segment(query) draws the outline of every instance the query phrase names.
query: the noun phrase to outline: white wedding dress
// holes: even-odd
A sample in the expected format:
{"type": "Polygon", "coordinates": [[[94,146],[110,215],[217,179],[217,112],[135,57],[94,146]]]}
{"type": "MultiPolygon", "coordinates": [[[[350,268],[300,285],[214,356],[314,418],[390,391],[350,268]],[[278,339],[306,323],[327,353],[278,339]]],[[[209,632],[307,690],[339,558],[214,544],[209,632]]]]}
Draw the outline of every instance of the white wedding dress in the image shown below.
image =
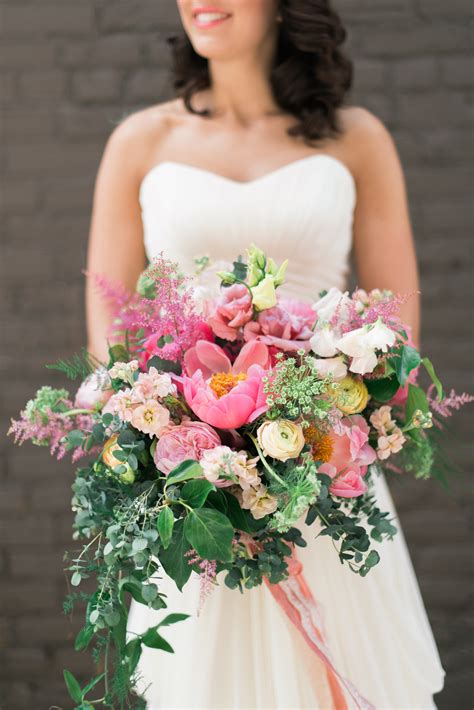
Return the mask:
{"type": "MultiPolygon", "coordinates": [[[[193,258],[207,254],[214,260],[232,260],[253,242],[279,262],[288,257],[287,279],[280,292],[303,299],[316,300],[319,291],[334,286],[344,288],[352,237],[353,213],[357,194],[353,175],[341,161],[326,154],[315,154],[282,166],[250,182],[239,182],[191,165],[169,161],[158,164],[145,176],[140,190],[145,246],[150,260],[162,250],[166,256],[178,261],[186,273],[194,273],[193,258]]],[[[172,654],[145,648],[138,667],[141,677],[139,688],[144,692],[149,710],[180,708],[190,710],[328,710],[333,707],[327,693],[325,672],[315,662],[314,654],[289,621],[265,585],[242,593],[227,589],[220,574],[221,585],[213,589],[198,617],[199,578],[194,572],[182,593],[163,571],[159,586],[167,595],[168,610],[157,612],[133,601],[128,630],[137,633],[159,622],[167,612],[187,612],[193,616],[164,630],[176,653],[172,654]]],[[[402,532],[382,545],[380,564],[362,579],[341,564],[329,538],[315,538],[317,530],[304,524],[304,515],[299,525],[309,545],[298,549],[306,580],[322,611],[326,636],[336,667],[377,710],[418,710],[436,707],[432,696],[443,688],[444,674],[402,532]]],[[[376,486],[380,509],[390,511],[397,525],[396,513],[384,479],[378,476],[376,486]]]]}

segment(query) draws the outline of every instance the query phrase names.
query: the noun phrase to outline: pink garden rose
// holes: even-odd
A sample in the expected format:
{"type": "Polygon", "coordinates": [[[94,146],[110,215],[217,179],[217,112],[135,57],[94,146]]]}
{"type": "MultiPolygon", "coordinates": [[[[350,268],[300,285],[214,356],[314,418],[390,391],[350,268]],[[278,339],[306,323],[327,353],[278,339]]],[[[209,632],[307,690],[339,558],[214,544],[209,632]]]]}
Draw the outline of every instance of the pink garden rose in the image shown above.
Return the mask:
{"type": "Polygon", "coordinates": [[[214,332],[218,337],[233,341],[237,338],[238,330],[248,322],[252,318],[253,314],[252,297],[247,287],[242,284],[235,284],[222,290],[222,294],[217,301],[214,313],[208,319],[208,323],[214,332]]]}
{"type": "Polygon", "coordinates": [[[367,466],[375,461],[377,457],[375,451],[368,442],[369,427],[362,415],[353,415],[342,419],[337,431],[329,433],[333,449],[329,461],[320,466],[319,472],[330,476],[334,480],[330,487],[330,492],[334,495],[345,497],[357,497],[366,491],[367,487],[362,478],[367,470],[367,466]]]}
{"type": "Polygon", "coordinates": [[[205,450],[212,449],[220,445],[221,441],[216,431],[206,423],[194,421],[185,421],[178,425],[169,427],[159,438],[153,456],[156,467],[167,476],[177,465],[188,459],[199,460],[205,450]]]}
{"type": "Polygon", "coordinates": [[[256,340],[283,351],[295,351],[303,347],[307,352],[310,348],[309,340],[313,334],[311,327],[315,319],[315,314],[310,305],[291,299],[282,299],[278,304],[259,313],[257,320],[248,322],[244,327],[244,338],[248,341],[256,340]]]}

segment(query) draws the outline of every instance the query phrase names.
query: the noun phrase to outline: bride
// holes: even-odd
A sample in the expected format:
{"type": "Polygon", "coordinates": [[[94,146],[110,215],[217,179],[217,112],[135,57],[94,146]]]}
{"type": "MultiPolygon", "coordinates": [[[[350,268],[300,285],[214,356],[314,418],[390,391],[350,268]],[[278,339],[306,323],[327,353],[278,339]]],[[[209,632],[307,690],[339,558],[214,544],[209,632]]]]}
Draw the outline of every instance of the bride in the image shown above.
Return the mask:
{"type": "MultiPolygon", "coordinates": [[[[350,250],[354,251],[358,285],[363,289],[384,288],[411,294],[418,290],[417,269],[403,174],[394,143],[382,122],[365,108],[344,104],[352,79],[352,65],[339,49],[346,32],[326,0],[214,0],[211,7],[203,0],[177,0],[184,33],[173,41],[176,99],[139,111],[125,119],[109,137],[97,177],[88,255],[88,271],[104,273],[132,290],[147,261],[164,249],[165,256],[178,260],[185,272],[194,272],[194,258],[207,255],[212,262],[231,259],[254,242],[278,261],[290,258],[286,294],[315,301],[320,290],[345,286],[350,250]]],[[[199,579],[194,572],[183,592],[160,570],[160,589],[167,593],[168,610],[192,615],[169,633],[175,654],[145,649],[139,664],[140,686],[150,708],[294,710],[332,708],[326,673],[303,638],[296,632],[265,585],[239,594],[221,584],[214,589],[198,615],[199,579]]],[[[340,564],[328,538],[317,538],[301,519],[300,527],[309,543],[300,552],[305,578],[321,610],[326,638],[336,668],[369,703],[356,706],[413,710],[435,707],[432,696],[443,688],[443,671],[402,533],[383,545],[382,561],[364,580],[340,564]]],[[[87,286],[88,349],[105,360],[109,313],[91,285],[87,286]]],[[[162,614],[133,602],[128,630],[139,632],[160,620],[162,614]]],[[[403,306],[403,319],[411,326],[415,343],[419,335],[419,301],[415,295],[403,306]]],[[[377,476],[376,491],[379,503],[398,522],[385,481],[377,476]]]]}

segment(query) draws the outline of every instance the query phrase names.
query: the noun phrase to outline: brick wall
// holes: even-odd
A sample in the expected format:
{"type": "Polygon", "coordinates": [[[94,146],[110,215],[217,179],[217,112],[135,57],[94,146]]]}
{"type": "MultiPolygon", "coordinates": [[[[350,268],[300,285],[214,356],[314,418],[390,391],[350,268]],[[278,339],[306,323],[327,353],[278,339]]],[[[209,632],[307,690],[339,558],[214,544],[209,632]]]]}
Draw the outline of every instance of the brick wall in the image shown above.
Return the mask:
{"type": "MultiPolygon", "coordinates": [[[[175,0],[2,0],[1,16],[4,38],[0,59],[2,70],[2,121],[3,221],[5,228],[1,259],[2,317],[2,429],[40,383],[62,381],[42,365],[74,352],[85,342],[82,276],[94,178],[104,143],[114,124],[125,114],[168,97],[166,35],[176,23],[175,0]]],[[[424,342],[445,381],[457,388],[473,390],[470,351],[472,339],[468,326],[472,296],[469,241],[472,232],[471,179],[468,149],[472,125],[472,57],[468,51],[468,0],[341,0],[337,3],[348,25],[357,78],[353,102],[366,106],[383,119],[396,140],[405,169],[422,276],[424,342]]],[[[44,709],[53,704],[68,706],[60,673],[65,666],[80,674],[89,670],[87,658],[71,651],[71,643],[81,619],[70,621],[61,615],[61,604],[67,585],[62,571],[62,550],[70,547],[70,465],[52,462],[46,452],[26,446],[19,450],[3,439],[1,453],[0,591],[1,705],[4,710],[44,709]]],[[[468,539],[468,476],[471,472],[469,412],[456,418],[457,438],[449,448],[466,472],[454,482],[448,498],[435,483],[400,482],[392,486],[429,613],[448,674],[446,688],[437,700],[439,707],[460,710],[472,707],[472,687],[469,677],[472,631],[468,623],[469,576],[473,568],[468,539]]]]}

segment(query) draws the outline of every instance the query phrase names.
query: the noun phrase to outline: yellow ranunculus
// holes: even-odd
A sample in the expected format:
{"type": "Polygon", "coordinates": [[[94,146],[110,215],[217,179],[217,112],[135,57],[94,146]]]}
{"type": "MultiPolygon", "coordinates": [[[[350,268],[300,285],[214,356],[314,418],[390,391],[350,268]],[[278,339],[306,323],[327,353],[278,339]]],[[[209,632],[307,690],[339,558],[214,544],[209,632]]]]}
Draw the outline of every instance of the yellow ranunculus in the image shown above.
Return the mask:
{"type": "Polygon", "coordinates": [[[270,308],[276,305],[277,301],[274,277],[271,275],[266,275],[264,279],[257,285],[251,288],[252,296],[252,301],[255,308],[260,311],[270,308]]]}
{"type": "Polygon", "coordinates": [[[332,386],[335,388],[331,390],[331,396],[333,397],[336,407],[346,415],[361,413],[367,405],[369,394],[366,386],[364,382],[349,375],[348,375],[332,386]]]}
{"type": "Polygon", "coordinates": [[[135,474],[129,463],[120,461],[115,457],[113,452],[121,449],[120,445],[117,443],[118,435],[114,434],[105,442],[102,454],[102,459],[106,466],[112,469],[117,466],[122,465],[126,467],[126,471],[119,475],[120,480],[124,483],[133,483],[135,479],[135,474]]]}
{"type": "Polygon", "coordinates": [[[305,440],[302,428],[300,425],[290,420],[281,419],[273,421],[266,421],[261,425],[257,431],[257,438],[260,446],[264,453],[280,461],[285,461],[290,458],[296,458],[301,452],[305,444],[305,440]]]}

